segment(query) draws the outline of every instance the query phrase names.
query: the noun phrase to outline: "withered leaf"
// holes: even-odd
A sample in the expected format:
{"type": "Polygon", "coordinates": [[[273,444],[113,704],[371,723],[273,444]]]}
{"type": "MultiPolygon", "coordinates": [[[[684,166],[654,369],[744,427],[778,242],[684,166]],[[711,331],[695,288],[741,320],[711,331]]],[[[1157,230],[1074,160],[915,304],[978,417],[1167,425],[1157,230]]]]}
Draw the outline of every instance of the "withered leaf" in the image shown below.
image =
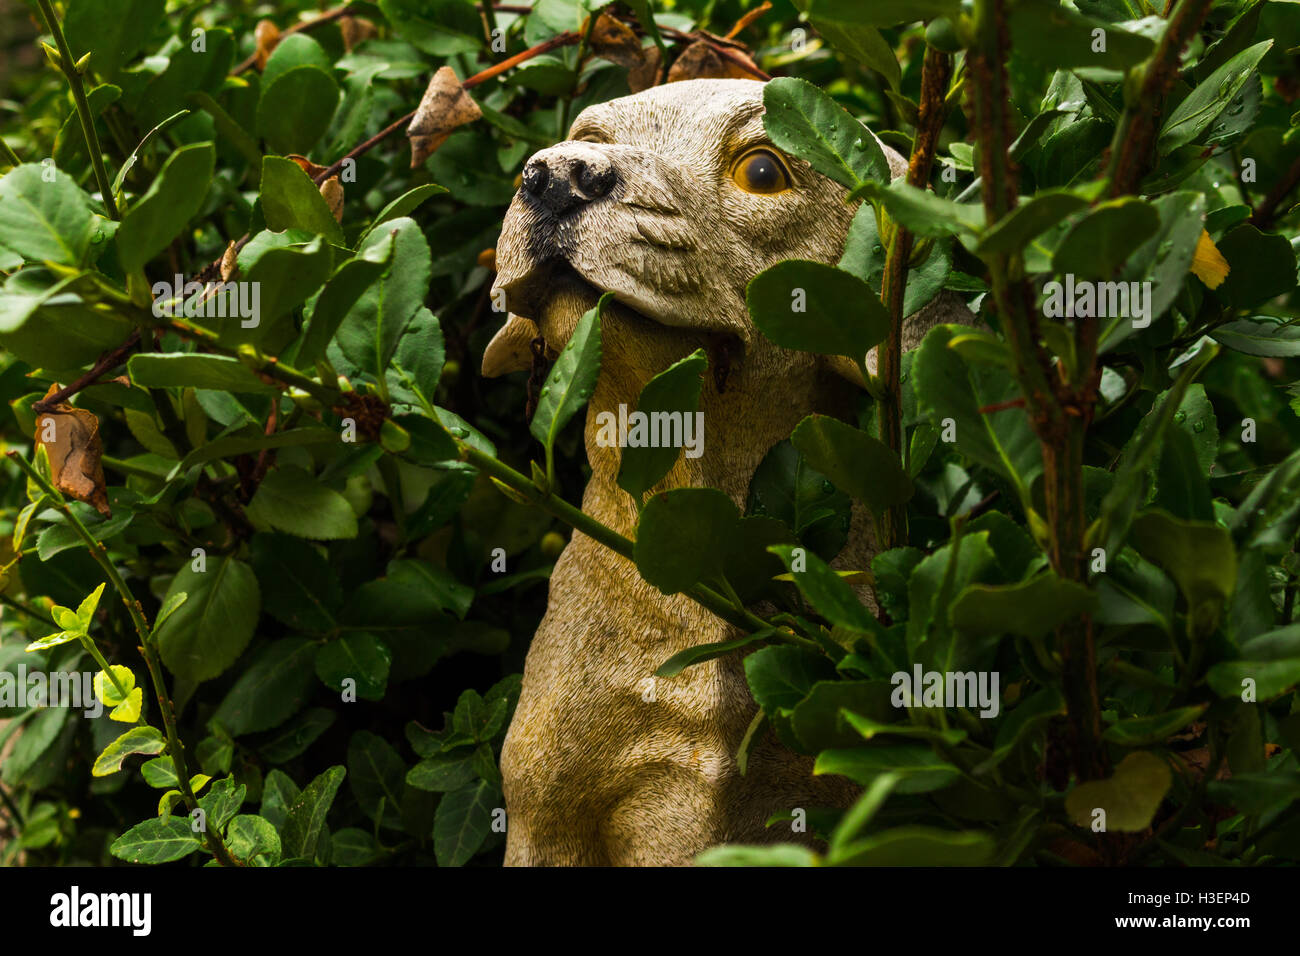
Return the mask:
{"type": "MultiPolygon", "coordinates": [[[[755,72],[751,72],[729,59],[722,57],[709,40],[701,39],[689,45],[678,57],[669,70],[667,81],[672,82],[702,78],[730,78],[755,79],[755,72]]],[[[749,56],[741,49],[730,43],[725,43],[730,56],[741,59],[752,66],[754,71],[759,70],[749,56]]]]}
{"type": "MultiPolygon", "coordinates": [[[[39,447],[44,447],[49,461],[53,483],[59,491],[77,500],[89,503],[105,517],[111,516],[102,464],[102,448],[97,417],[90,411],[62,403],[36,417],[35,436],[39,447]]],[[[46,394],[47,399],[60,387],[55,383],[46,394]]]]}
{"type": "Polygon", "coordinates": [[[350,16],[343,16],[338,21],[345,51],[349,52],[367,39],[376,35],[377,29],[371,21],[350,16]]]}
{"type": "Polygon", "coordinates": [[[592,51],[595,55],[625,67],[628,71],[628,81],[631,92],[637,93],[656,84],[661,60],[660,52],[656,46],[643,47],[640,39],[631,28],[621,21],[607,13],[601,13],[592,29],[591,40],[592,51]]]}
{"type": "Polygon", "coordinates": [[[274,22],[264,19],[257,23],[254,32],[256,66],[259,72],[263,70],[270,55],[281,38],[281,32],[274,22]]]}
{"type": "Polygon", "coordinates": [[[237,268],[238,243],[234,240],[230,240],[220,260],[219,274],[223,282],[229,281],[237,268]]]}
{"type": "Polygon", "coordinates": [[[335,219],[341,222],[344,204],[344,191],[338,176],[334,176],[327,179],[320,184],[319,190],[335,219]]]}
{"type": "Polygon", "coordinates": [[[642,61],[642,43],[633,30],[621,21],[607,13],[601,12],[592,29],[590,41],[591,50],[595,55],[630,68],[642,61]]]}
{"type": "MultiPolygon", "coordinates": [[[[337,221],[341,221],[344,201],[344,191],[338,176],[333,176],[319,184],[319,190],[337,221]]],[[[296,154],[290,154],[286,157],[294,162],[313,180],[329,168],[315,163],[306,157],[296,154]]]]}
{"type": "Polygon", "coordinates": [[[477,104],[465,90],[451,67],[443,65],[431,79],[406,131],[412,150],[411,168],[417,168],[459,127],[479,119],[482,114],[477,104]]]}

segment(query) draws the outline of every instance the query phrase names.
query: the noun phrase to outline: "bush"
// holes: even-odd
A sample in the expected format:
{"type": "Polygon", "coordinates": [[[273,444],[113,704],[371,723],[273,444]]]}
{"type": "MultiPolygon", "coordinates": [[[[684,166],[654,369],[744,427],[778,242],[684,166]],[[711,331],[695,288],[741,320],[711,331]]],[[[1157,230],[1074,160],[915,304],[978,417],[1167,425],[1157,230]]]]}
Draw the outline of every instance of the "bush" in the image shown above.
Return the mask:
{"type": "MultiPolygon", "coordinates": [[[[642,510],[634,558],[647,581],[692,595],[746,628],[743,642],[701,647],[664,664],[664,677],[722,653],[740,653],[762,719],[784,744],[864,787],[850,811],[807,810],[820,849],[718,847],[708,863],[1274,863],[1300,860],[1300,625],[1293,624],[1300,503],[1296,210],[1300,22],[1281,3],[1178,0],[1167,19],[1129,2],[838,3],[780,2],[761,17],[748,0],[610,5],[631,48],[584,27],[596,0],[563,0],[483,18],[473,3],[276,4],[272,22],[226,2],[165,8],[163,0],[40,0],[32,6],[53,67],[4,78],[23,110],[5,125],[0,224],[4,552],[0,698],[4,859],[34,863],[195,862],[459,865],[500,861],[504,815],[497,759],[567,519],[599,531],[555,502],[585,482],[578,400],[542,403],[531,432],[523,414],[544,373],[487,381],[475,374],[493,319],[491,250],[525,158],[564,136],[572,116],[645,80],[661,48],[680,75],[782,73],[766,90],[772,141],[854,190],[853,255],[838,267],[780,264],[753,285],[848,288],[861,309],[813,308],[795,323],[753,295],[753,323],[782,346],[880,357],[855,424],[813,416],[769,453],[751,481],[748,513],[779,499],[788,543],[770,547],[788,569],[745,606],[732,585],[769,576],[762,546],[726,557],[684,551],[680,521],[726,529],[742,515],[709,488],[652,497],[642,510]],[[906,181],[884,182],[814,116],[862,120],[913,161],[906,181]],[[850,581],[831,568],[852,498],[873,513],[881,552],[850,581]],[[942,293],[968,302],[974,325],[935,327],[911,353],[900,348],[901,319],[942,293]],[[441,83],[477,106],[417,115],[414,163],[394,136],[439,66],[462,78],[441,83]],[[196,315],[194,277],[259,292],[196,315]],[[24,676],[39,671],[76,702],[41,707],[24,676]],[[752,56],[718,39],[735,25],[752,56]]],[[[599,308],[549,373],[552,388],[598,374],[599,308]]],[[[658,387],[691,408],[684,376],[665,372],[658,387]]]]}

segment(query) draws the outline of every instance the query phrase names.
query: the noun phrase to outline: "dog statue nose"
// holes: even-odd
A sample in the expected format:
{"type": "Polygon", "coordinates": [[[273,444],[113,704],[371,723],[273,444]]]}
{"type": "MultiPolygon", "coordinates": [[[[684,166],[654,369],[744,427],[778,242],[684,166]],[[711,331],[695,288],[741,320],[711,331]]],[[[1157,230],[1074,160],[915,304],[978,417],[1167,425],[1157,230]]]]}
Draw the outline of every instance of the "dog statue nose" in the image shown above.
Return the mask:
{"type": "Polygon", "coordinates": [[[522,174],[522,188],[557,216],[563,216],[588,203],[608,195],[616,183],[617,176],[611,160],[588,148],[576,154],[572,148],[561,145],[540,152],[529,161],[522,174]]]}

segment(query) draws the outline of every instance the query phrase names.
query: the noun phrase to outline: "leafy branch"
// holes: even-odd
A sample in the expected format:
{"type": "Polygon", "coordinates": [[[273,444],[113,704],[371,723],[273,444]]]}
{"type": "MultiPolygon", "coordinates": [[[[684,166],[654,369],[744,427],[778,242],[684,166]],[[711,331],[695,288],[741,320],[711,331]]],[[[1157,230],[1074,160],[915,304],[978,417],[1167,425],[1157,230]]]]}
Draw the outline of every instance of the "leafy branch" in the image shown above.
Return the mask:
{"type": "Polygon", "coordinates": [[[110,179],[103,161],[103,157],[86,96],[82,73],[86,67],[90,54],[75,63],[61,24],[50,0],[38,0],[47,29],[53,36],[57,50],[51,50],[47,45],[46,52],[66,77],[74,99],[78,116],[97,184],[106,210],[113,220],[121,219],[114,197],[110,179]]]}
{"type": "MultiPolygon", "coordinates": [[[[153,634],[139,602],[108,556],[107,546],[97,540],[50,482],[17,451],[10,451],[6,454],[46,496],[74,530],[103,571],[125,606],[140,642],[139,648],[144,657],[164,725],[168,748],[183,799],[191,814],[198,808],[198,802],[191,785],[184,750],[178,734],[175,707],[168,693],[158,653],[153,641],[153,634]]],[[[231,855],[219,831],[214,827],[205,829],[204,837],[215,858],[224,866],[240,865],[231,855]]],[[[105,666],[105,672],[117,683],[111,668],[105,666]]]]}

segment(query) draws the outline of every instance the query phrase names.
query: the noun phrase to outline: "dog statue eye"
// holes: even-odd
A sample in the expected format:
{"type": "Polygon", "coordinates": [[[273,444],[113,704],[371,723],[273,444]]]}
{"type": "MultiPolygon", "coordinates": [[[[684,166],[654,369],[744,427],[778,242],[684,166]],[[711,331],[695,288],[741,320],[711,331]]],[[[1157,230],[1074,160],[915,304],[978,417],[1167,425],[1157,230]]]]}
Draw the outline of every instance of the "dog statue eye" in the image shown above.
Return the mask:
{"type": "Polygon", "coordinates": [[[774,194],[791,188],[791,180],[782,162],[772,150],[760,148],[746,153],[736,163],[732,173],[733,180],[742,189],[748,192],[760,194],[774,194]]]}

